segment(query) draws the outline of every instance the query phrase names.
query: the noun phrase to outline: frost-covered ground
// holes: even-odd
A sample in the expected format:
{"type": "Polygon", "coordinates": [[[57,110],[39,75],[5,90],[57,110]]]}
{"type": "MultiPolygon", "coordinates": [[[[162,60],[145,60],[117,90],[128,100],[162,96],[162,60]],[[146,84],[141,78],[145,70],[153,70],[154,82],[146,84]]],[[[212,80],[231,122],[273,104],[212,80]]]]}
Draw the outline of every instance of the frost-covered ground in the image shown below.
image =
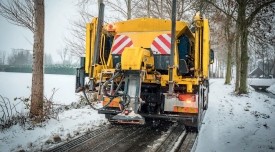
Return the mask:
{"type": "Polygon", "coordinates": [[[249,79],[248,80],[248,85],[261,86],[267,86],[268,88],[266,90],[275,95],[275,79],[271,79],[255,78],[251,78],[249,79]]]}
{"type": "MultiPolygon", "coordinates": [[[[4,131],[0,132],[0,151],[16,151],[22,149],[29,151],[37,151],[52,146],[51,142],[53,142],[53,137],[60,137],[62,141],[67,140],[78,135],[80,135],[89,130],[93,129],[102,124],[106,122],[104,115],[98,115],[96,111],[93,110],[88,107],[84,107],[80,109],[72,109],[64,111],[59,114],[58,119],[51,119],[43,123],[41,127],[29,128],[25,125],[24,129],[18,125],[16,125],[4,131]]],[[[49,97],[52,93],[52,89],[54,88],[58,89],[54,96],[53,103],[59,104],[63,104],[68,105],[79,100],[78,95],[74,93],[75,81],[75,77],[66,75],[55,75],[45,74],[44,78],[45,82],[45,87],[44,92],[46,97],[50,98],[49,97]]],[[[29,97],[30,93],[30,89],[26,87],[31,86],[31,74],[27,73],[12,73],[0,72],[0,95],[9,98],[12,103],[16,103],[13,99],[16,97],[29,97]]],[[[24,105],[20,103],[17,107],[17,111],[21,112],[24,111],[24,105]]],[[[0,116],[2,116],[1,112],[0,116]]]]}
{"type": "Polygon", "coordinates": [[[257,78],[249,78],[247,81],[247,82],[249,85],[262,86],[270,86],[274,84],[275,84],[275,79],[271,79],[257,78]]]}
{"type": "MultiPolygon", "coordinates": [[[[223,85],[224,79],[212,79],[210,83],[210,98],[209,108],[205,116],[204,123],[198,138],[196,151],[199,152],[218,151],[217,152],[245,151],[249,152],[254,151],[275,151],[275,99],[270,98],[251,89],[249,94],[244,96],[236,96],[232,93],[234,85],[223,85]]],[[[102,124],[106,123],[104,115],[100,115],[95,111],[87,107],[79,109],[73,109],[59,113],[59,120],[52,119],[47,122],[43,123],[43,127],[38,127],[29,130],[25,130],[16,125],[0,133],[0,151],[14,151],[22,149],[29,151],[37,151],[52,146],[52,137],[58,135],[63,142],[73,137],[84,133],[85,131],[93,129],[102,124]]],[[[15,97],[29,95],[30,91],[26,88],[31,82],[31,74],[0,73],[0,94],[11,99],[15,97]]],[[[69,104],[73,101],[77,101],[78,97],[74,93],[74,76],[50,75],[45,75],[45,90],[50,90],[54,87],[59,89],[60,94],[56,93],[56,101],[62,103],[69,104]]]]}
{"type": "Polygon", "coordinates": [[[267,87],[267,91],[268,91],[275,95],[275,84],[271,85],[268,89],[267,87]]]}
{"type": "Polygon", "coordinates": [[[89,108],[85,107],[80,109],[73,109],[63,112],[59,114],[59,119],[51,119],[43,124],[43,127],[37,127],[29,129],[24,129],[18,125],[16,125],[7,130],[0,133],[0,151],[6,152],[9,151],[17,151],[22,149],[28,151],[39,151],[54,146],[51,144],[55,143],[53,138],[60,137],[61,141],[65,141],[77,136],[83,134],[89,130],[95,129],[100,125],[106,123],[104,115],[100,115],[95,111],[89,108]]]}
{"type": "Polygon", "coordinates": [[[224,79],[212,80],[210,88],[210,98],[209,108],[205,116],[203,126],[199,135],[197,148],[196,149],[197,152],[213,151],[222,152],[242,151],[253,152],[260,152],[275,151],[275,99],[266,96],[256,92],[252,89],[248,90],[251,92],[248,95],[238,96],[233,95],[233,85],[224,85],[224,79]]]}

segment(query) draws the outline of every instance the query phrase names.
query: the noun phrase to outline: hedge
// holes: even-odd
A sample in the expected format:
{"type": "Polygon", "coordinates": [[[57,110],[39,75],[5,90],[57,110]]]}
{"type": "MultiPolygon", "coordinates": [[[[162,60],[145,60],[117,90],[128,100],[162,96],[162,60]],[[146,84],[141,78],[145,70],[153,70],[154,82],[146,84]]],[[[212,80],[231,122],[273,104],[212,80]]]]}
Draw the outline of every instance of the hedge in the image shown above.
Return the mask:
{"type": "MultiPolygon", "coordinates": [[[[45,66],[44,69],[44,73],[47,74],[54,74],[71,75],[75,75],[76,73],[76,67],[63,65],[52,65],[50,66],[45,66]]],[[[0,65],[0,72],[11,72],[28,73],[32,73],[32,69],[31,65],[18,65],[14,66],[10,65],[0,65]]]]}

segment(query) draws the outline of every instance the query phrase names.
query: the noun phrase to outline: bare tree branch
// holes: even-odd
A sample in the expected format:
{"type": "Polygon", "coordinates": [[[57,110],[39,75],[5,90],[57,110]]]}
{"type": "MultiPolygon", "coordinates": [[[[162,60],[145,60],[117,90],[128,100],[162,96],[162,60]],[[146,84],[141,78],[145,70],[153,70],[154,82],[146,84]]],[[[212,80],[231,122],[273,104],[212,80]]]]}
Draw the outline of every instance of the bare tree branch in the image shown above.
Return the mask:
{"type": "Polygon", "coordinates": [[[252,24],[253,20],[258,13],[265,7],[269,6],[270,4],[275,3],[275,0],[271,0],[271,1],[266,2],[256,8],[250,15],[247,19],[247,22],[250,26],[252,24]]]}
{"type": "Polygon", "coordinates": [[[237,19],[231,14],[230,14],[221,8],[216,4],[213,2],[209,0],[205,0],[205,2],[210,4],[220,11],[224,13],[225,15],[230,17],[231,18],[235,21],[237,21],[237,19]]]}
{"type": "Polygon", "coordinates": [[[5,3],[2,1],[0,1],[0,15],[7,19],[12,24],[27,28],[33,32],[34,32],[34,5],[33,0],[26,0],[22,1],[18,0],[10,0],[6,3],[5,3]]]}

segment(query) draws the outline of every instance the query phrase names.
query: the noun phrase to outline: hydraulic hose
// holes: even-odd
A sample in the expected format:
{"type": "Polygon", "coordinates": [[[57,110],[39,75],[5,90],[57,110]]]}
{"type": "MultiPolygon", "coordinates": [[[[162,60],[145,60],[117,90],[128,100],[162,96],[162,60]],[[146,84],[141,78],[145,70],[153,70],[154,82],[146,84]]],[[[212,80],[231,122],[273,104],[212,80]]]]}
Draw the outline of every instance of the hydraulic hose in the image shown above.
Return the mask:
{"type": "Polygon", "coordinates": [[[118,72],[109,79],[102,85],[102,91],[105,96],[112,98],[118,97],[120,95],[117,95],[118,90],[121,86],[121,82],[123,81],[120,81],[120,83],[118,87],[120,87],[116,89],[114,93],[114,95],[111,95],[107,93],[107,89],[106,88],[109,83],[111,83],[111,81],[112,81],[116,78],[123,75],[121,72],[118,72]]]}
{"type": "MultiPolygon", "coordinates": [[[[98,108],[94,107],[91,103],[90,105],[92,109],[97,110],[103,109],[110,105],[111,101],[112,102],[114,98],[125,95],[123,94],[118,94],[118,91],[121,86],[122,83],[122,79],[120,82],[114,93],[114,95],[110,95],[107,93],[107,89],[106,88],[108,84],[116,78],[120,76],[123,76],[123,74],[124,73],[118,72],[116,73],[108,80],[102,85],[102,91],[105,97],[106,96],[110,98],[110,100],[107,104],[100,108],[98,108]]],[[[90,102],[86,94],[85,90],[84,88],[83,93],[84,97],[89,104],[90,102]]]]}

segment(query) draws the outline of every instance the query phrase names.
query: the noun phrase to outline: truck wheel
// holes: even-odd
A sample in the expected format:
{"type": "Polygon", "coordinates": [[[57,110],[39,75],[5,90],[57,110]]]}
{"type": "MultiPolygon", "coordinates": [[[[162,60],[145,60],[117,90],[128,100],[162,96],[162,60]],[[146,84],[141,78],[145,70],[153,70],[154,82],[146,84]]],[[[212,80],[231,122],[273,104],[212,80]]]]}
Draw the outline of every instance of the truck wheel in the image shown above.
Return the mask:
{"type": "Polygon", "coordinates": [[[208,92],[209,88],[207,86],[207,89],[203,91],[203,102],[204,106],[203,104],[203,110],[207,110],[208,109],[209,97],[209,90],[208,92]]]}
{"type": "Polygon", "coordinates": [[[199,99],[198,106],[198,114],[197,118],[196,131],[199,132],[201,127],[202,121],[203,106],[203,101],[204,97],[203,93],[203,89],[200,85],[199,90],[199,96],[198,94],[199,98],[198,101],[199,99]]]}
{"type": "Polygon", "coordinates": [[[204,80],[204,84],[203,84],[205,88],[206,86],[206,89],[203,89],[203,110],[207,110],[208,109],[209,97],[209,82],[207,79],[205,82],[204,80]]]}

